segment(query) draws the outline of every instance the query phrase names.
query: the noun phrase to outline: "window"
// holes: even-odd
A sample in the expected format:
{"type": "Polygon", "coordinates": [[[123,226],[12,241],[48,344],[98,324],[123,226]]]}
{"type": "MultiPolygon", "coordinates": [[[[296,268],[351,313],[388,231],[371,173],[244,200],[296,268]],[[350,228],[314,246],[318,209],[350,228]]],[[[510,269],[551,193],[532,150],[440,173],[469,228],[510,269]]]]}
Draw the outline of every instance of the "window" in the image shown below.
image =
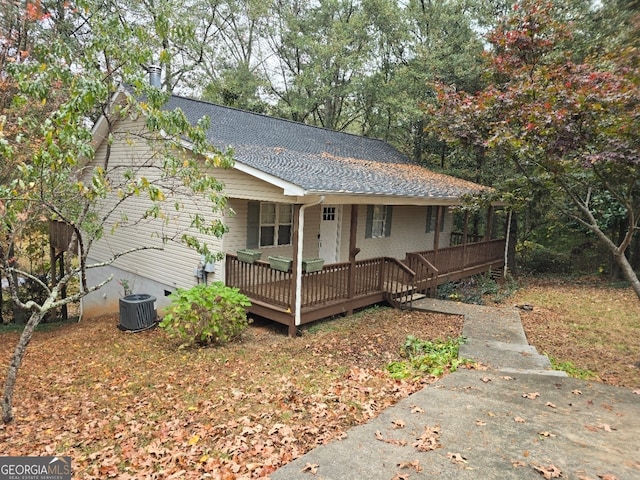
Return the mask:
{"type": "MultiPolygon", "coordinates": [[[[438,213],[439,207],[435,206],[427,206],[426,223],[426,228],[425,232],[430,233],[435,232],[436,228],[436,224],[438,213]]],[[[443,212],[440,222],[440,228],[439,230],[441,233],[444,229],[444,220],[445,216],[443,212]]]]}
{"type": "Polygon", "coordinates": [[[384,237],[385,230],[386,214],[386,210],[384,206],[376,205],[373,207],[372,226],[372,238],[384,237]]]}
{"type": "Polygon", "coordinates": [[[323,218],[322,216],[323,221],[334,221],[336,218],[336,207],[323,207],[323,218]]]}
{"type": "Polygon", "coordinates": [[[367,220],[366,225],[365,238],[374,238],[389,237],[391,233],[392,207],[383,205],[369,205],[367,209],[367,220]]]}
{"type": "Polygon", "coordinates": [[[259,247],[282,245],[290,245],[291,243],[293,212],[292,205],[288,204],[264,203],[260,203],[259,242],[259,247]]]}

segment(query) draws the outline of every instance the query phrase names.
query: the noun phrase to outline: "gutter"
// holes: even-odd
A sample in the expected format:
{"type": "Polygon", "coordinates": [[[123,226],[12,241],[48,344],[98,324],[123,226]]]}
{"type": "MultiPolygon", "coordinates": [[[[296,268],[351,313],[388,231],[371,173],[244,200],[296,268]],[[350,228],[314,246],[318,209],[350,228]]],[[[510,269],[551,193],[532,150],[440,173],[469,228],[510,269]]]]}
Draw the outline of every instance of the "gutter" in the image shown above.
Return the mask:
{"type": "Polygon", "coordinates": [[[294,323],[296,327],[300,326],[301,321],[302,283],[302,260],[303,256],[304,224],[304,212],[306,208],[318,205],[324,202],[326,196],[322,195],[319,200],[313,203],[302,205],[299,211],[298,220],[298,239],[296,263],[296,271],[295,310],[294,323]]]}

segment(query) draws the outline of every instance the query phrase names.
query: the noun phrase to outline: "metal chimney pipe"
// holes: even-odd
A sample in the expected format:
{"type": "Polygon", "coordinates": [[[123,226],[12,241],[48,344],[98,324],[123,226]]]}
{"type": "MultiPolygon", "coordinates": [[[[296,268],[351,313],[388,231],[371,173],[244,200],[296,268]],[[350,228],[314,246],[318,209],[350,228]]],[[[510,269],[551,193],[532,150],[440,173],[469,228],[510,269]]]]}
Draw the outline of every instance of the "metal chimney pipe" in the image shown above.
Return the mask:
{"type": "Polygon", "coordinates": [[[161,88],[161,66],[157,65],[150,65],[148,68],[149,77],[149,81],[150,85],[157,88],[161,88]]]}

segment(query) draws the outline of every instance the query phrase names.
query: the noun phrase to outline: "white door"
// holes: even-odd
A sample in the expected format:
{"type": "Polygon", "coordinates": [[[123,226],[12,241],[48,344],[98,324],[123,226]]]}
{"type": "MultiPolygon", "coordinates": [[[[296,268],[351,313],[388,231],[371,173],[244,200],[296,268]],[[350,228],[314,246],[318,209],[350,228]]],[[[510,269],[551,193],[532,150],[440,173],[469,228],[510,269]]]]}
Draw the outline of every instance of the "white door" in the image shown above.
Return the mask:
{"type": "Polygon", "coordinates": [[[326,264],[336,263],[339,259],[340,233],[341,215],[341,207],[333,205],[321,205],[321,217],[319,239],[319,257],[323,258],[326,264]]]}

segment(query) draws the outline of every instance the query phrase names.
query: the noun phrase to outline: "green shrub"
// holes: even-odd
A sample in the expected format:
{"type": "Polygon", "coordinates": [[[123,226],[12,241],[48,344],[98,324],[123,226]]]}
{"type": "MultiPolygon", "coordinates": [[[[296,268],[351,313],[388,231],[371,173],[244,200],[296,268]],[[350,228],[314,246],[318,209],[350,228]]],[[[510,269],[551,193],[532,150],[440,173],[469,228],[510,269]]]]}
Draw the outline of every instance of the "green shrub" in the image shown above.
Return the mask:
{"type": "Polygon", "coordinates": [[[159,326],[165,330],[171,337],[177,337],[184,341],[183,346],[200,345],[222,345],[235,339],[246,329],[251,320],[247,318],[245,307],[251,306],[248,298],[237,289],[226,286],[220,282],[207,285],[202,284],[188,289],[179,289],[170,295],[172,301],[165,311],[165,315],[159,326]]]}
{"type": "Polygon", "coordinates": [[[573,265],[570,253],[560,252],[536,243],[527,241],[517,245],[517,252],[519,257],[518,266],[521,271],[530,273],[547,274],[559,273],[564,274],[572,272],[573,265]]]}
{"type": "Polygon", "coordinates": [[[412,335],[408,335],[401,349],[401,355],[408,358],[405,361],[393,362],[387,365],[387,370],[394,379],[405,379],[410,377],[418,378],[424,375],[442,376],[446,371],[454,372],[462,364],[466,363],[468,360],[458,358],[459,345],[464,342],[464,338],[431,341],[421,340],[412,335]]]}
{"type": "Polygon", "coordinates": [[[440,299],[456,301],[463,303],[470,304],[485,305],[485,298],[489,298],[496,303],[501,303],[507,298],[513,294],[517,288],[517,284],[513,278],[509,275],[500,283],[492,277],[491,271],[486,273],[463,279],[456,282],[447,282],[439,286],[436,293],[436,297],[440,299]]]}

